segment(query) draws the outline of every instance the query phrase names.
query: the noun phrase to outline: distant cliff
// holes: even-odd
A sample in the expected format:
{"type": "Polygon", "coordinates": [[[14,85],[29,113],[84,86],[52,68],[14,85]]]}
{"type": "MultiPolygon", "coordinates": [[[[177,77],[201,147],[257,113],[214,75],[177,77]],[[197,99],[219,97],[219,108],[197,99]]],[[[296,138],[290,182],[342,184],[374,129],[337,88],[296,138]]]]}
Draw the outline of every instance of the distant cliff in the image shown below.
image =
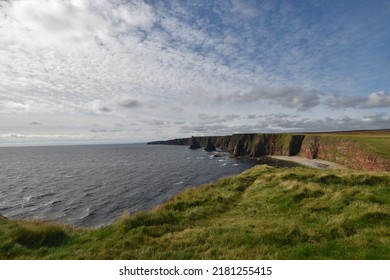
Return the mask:
{"type": "MultiPolygon", "coordinates": [[[[300,151],[302,143],[305,137],[304,135],[280,134],[234,134],[230,136],[218,136],[194,137],[199,144],[205,148],[210,140],[215,146],[224,151],[227,151],[233,154],[233,156],[247,156],[254,157],[270,155],[285,155],[292,156],[297,155],[300,151]]],[[[181,145],[189,145],[190,139],[192,138],[183,138],[181,139],[177,139],[162,141],[151,142],[147,144],[181,145]]]]}
{"type": "MultiPolygon", "coordinates": [[[[210,140],[218,149],[229,152],[236,157],[257,157],[271,155],[300,156],[308,158],[317,158],[332,161],[353,169],[372,170],[381,170],[390,171],[390,159],[369,149],[354,138],[349,136],[340,136],[336,134],[262,134],[236,134],[224,136],[216,136],[194,137],[197,142],[204,148],[210,140]]],[[[189,145],[191,137],[171,140],[150,142],[147,144],[180,145],[189,145]]]]}

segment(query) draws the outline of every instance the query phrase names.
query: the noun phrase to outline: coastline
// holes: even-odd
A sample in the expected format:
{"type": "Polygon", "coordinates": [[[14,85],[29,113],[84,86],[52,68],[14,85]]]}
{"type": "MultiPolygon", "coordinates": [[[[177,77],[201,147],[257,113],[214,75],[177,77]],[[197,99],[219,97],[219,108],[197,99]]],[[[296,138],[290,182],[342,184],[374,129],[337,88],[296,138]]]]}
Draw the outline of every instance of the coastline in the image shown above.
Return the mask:
{"type": "Polygon", "coordinates": [[[318,159],[310,159],[302,157],[296,156],[282,156],[270,155],[272,156],[268,156],[268,157],[273,159],[285,161],[294,162],[300,165],[317,169],[347,169],[345,166],[332,162],[324,160],[318,159]]]}
{"type": "MultiPolygon", "coordinates": [[[[243,157],[254,158],[268,156],[285,156],[285,160],[290,157],[299,156],[306,159],[324,160],[350,169],[372,171],[390,171],[390,132],[389,128],[384,130],[358,131],[326,132],[310,133],[252,133],[236,134],[221,136],[197,136],[189,138],[184,138],[150,142],[146,144],[179,145],[191,146],[195,142],[194,148],[205,148],[210,144],[215,147],[228,152],[234,157],[245,158],[243,157]]],[[[297,160],[293,158],[293,161],[299,161],[311,166],[324,167],[328,166],[333,168],[334,165],[324,162],[310,163],[303,160],[297,160]]]]}
{"type": "MultiPolygon", "coordinates": [[[[148,211],[139,211],[132,214],[124,213],[111,224],[96,228],[79,227],[43,221],[10,220],[0,215],[0,259],[186,259],[390,259],[390,240],[388,236],[390,211],[390,198],[388,194],[390,183],[390,174],[385,170],[357,170],[329,161],[298,156],[272,154],[258,157],[249,154],[237,155],[236,147],[233,152],[227,150],[232,157],[244,160],[276,160],[275,166],[257,165],[237,175],[222,178],[217,181],[186,189],[174,195],[167,201],[148,211]]],[[[273,147],[273,140],[264,146],[252,143],[251,148],[242,143],[238,145],[242,152],[257,147],[273,147]]],[[[339,138],[325,138],[322,148],[341,143],[339,138]]],[[[343,145],[344,149],[351,146],[343,145]]]]}
{"type": "Polygon", "coordinates": [[[371,172],[351,170],[317,169],[304,167],[282,168],[258,165],[238,175],[224,178],[216,182],[185,190],[151,211],[141,211],[130,215],[125,213],[112,224],[99,228],[83,228],[39,221],[0,220],[0,259],[218,259],[390,259],[390,241],[387,235],[390,198],[385,195],[390,184],[390,175],[385,172],[371,172]]]}

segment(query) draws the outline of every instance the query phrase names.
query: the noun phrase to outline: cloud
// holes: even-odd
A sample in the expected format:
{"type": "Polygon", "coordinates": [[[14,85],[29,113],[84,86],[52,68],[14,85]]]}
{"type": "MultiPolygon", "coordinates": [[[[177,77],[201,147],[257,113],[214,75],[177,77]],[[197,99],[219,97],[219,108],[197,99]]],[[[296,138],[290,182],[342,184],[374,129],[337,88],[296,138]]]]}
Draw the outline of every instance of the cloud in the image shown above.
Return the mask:
{"type": "Polygon", "coordinates": [[[91,129],[90,131],[94,133],[109,133],[120,132],[120,130],[114,129],[91,129]]]}
{"type": "Polygon", "coordinates": [[[380,92],[374,92],[369,94],[369,95],[362,105],[361,107],[364,108],[381,108],[390,107],[390,92],[378,91],[380,92]]]}
{"type": "Polygon", "coordinates": [[[390,116],[385,113],[379,113],[353,118],[348,116],[332,117],[327,117],[320,119],[304,118],[296,116],[293,118],[289,116],[282,117],[274,114],[265,115],[261,121],[259,122],[264,128],[279,131],[299,131],[304,132],[327,131],[353,130],[368,129],[379,129],[385,127],[390,121],[390,116]]]}
{"type": "Polygon", "coordinates": [[[164,126],[165,127],[171,124],[169,123],[171,122],[159,119],[152,119],[150,120],[142,120],[142,122],[150,126],[155,127],[160,127],[164,126]]]}
{"type": "MultiPolygon", "coordinates": [[[[387,49],[389,16],[377,5],[367,5],[357,14],[357,5],[328,5],[324,3],[307,3],[303,5],[294,1],[143,1],[139,0],[85,1],[64,0],[0,1],[0,110],[1,118],[0,131],[27,135],[35,129],[37,133],[50,129],[60,135],[85,132],[94,140],[101,135],[90,130],[92,124],[98,123],[104,128],[114,127],[117,122],[125,125],[126,132],[114,136],[147,141],[150,136],[184,134],[185,126],[212,134],[236,131],[255,131],[309,127],[325,127],[329,109],[346,108],[344,113],[363,125],[373,126],[381,120],[366,114],[367,109],[373,114],[381,108],[389,108],[388,53],[387,49]],[[262,117],[270,123],[263,123],[258,114],[289,113],[298,110],[303,116],[294,117],[274,116],[262,117]],[[325,99],[334,92],[343,92],[347,96],[325,99]],[[32,126],[28,123],[34,118],[46,126],[32,126]],[[136,134],[131,129],[138,124],[143,130],[136,134]],[[67,123],[66,129],[57,125],[67,123]],[[17,132],[12,127],[21,127],[17,132]],[[379,90],[372,92],[373,86],[379,90]]],[[[354,122],[343,118],[340,112],[333,112],[329,123],[335,127],[354,122]]]]}
{"type": "Polygon", "coordinates": [[[232,2],[232,12],[237,13],[247,18],[252,18],[258,15],[258,14],[255,7],[256,1],[245,1],[235,0],[233,1],[232,2]]]}
{"type": "Polygon", "coordinates": [[[11,101],[0,101],[0,111],[11,112],[22,112],[29,111],[31,108],[32,107],[28,104],[11,101]]]}
{"type": "Polygon", "coordinates": [[[235,114],[221,115],[215,115],[200,113],[202,114],[198,114],[198,117],[201,123],[204,124],[221,123],[235,120],[240,118],[240,116],[235,114]]]}
{"type": "Polygon", "coordinates": [[[325,104],[329,107],[333,109],[354,108],[361,108],[365,109],[376,108],[385,108],[390,107],[390,93],[382,91],[379,91],[370,93],[367,97],[349,96],[335,96],[327,100],[325,104]]]}
{"type": "Polygon", "coordinates": [[[197,123],[184,125],[180,127],[180,132],[189,134],[194,133],[198,133],[202,135],[220,135],[238,133],[253,133],[276,132],[318,132],[355,130],[368,129],[381,129],[390,123],[390,116],[385,113],[381,113],[366,115],[362,117],[357,117],[353,118],[348,116],[317,118],[306,118],[301,116],[285,114],[281,114],[267,114],[258,117],[258,123],[249,125],[238,125],[230,123],[220,124],[207,124],[197,123]]]}
{"type": "Polygon", "coordinates": [[[350,108],[350,107],[355,108],[360,104],[364,103],[364,99],[356,96],[334,96],[334,97],[327,99],[325,103],[327,106],[333,109],[337,109],[350,108]]]}
{"type": "Polygon", "coordinates": [[[122,21],[131,26],[142,28],[147,30],[151,28],[156,19],[155,15],[152,8],[146,2],[139,0],[134,1],[130,1],[126,4],[121,4],[117,6],[116,11],[112,14],[116,15],[117,14],[122,21]]]}
{"type": "Polygon", "coordinates": [[[102,100],[95,100],[86,104],[86,108],[90,110],[90,112],[99,114],[100,113],[107,113],[112,111],[112,109],[107,106],[102,100]]]}
{"type": "Polygon", "coordinates": [[[102,107],[98,107],[97,109],[102,112],[109,112],[113,111],[109,108],[105,106],[100,106],[102,107]]]}
{"type": "Polygon", "coordinates": [[[295,108],[301,111],[306,111],[319,105],[320,103],[320,96],[324,94],[317,90],[308,90],[300,88],[294,87],[274,87],[270,88],[266,88],[255,90],[247,94],[239,95],[234,98],[240,102],[249,103],[264,100],[289,108],[295,108]]]}
{"type": "Polygon", "coordinates": [[[130,99],[131,100],[125,100],[120,102],[119,105],[122,107],[131,109],[139,107],[143,106],[142,105],[139,101],[130,99]]]}
{"type": "Polygon", "coordinates": [[[229,126],[221,124],[217,124],[203,125],[205,124],[200,125],[196,124],[191,124],[193,125],[185,125],[181,126],[179,131],[182,133],[187,133],[191,134],[194,133],[198,133],[212,135],[218,135],[218,134],[227,132],[231,131],[229,126]]]}
{"type": "Polygon", "coordinates": [[[376,113],[372,114],[363,116],[363,119],[362,119],[365,124],[373,125],[374,126],[378,126],[382,125],[387,128],[389,128],[390,120],[390,115],[389,115],[385,113],[376,113]]]}
{"type": "Polygon", "coordinates": [[[40,134],[10,133],[6,133],[4,134],[0,134],[0,138],[9,139],[15,139],[13,138],[22,139],[34,139],[36,140],[43,139],[54,140],[52,139],[63,140],[83,140],[88,139],[88,135],[84,135],[80,134],[76,135],[66,134],[40,134]]]}

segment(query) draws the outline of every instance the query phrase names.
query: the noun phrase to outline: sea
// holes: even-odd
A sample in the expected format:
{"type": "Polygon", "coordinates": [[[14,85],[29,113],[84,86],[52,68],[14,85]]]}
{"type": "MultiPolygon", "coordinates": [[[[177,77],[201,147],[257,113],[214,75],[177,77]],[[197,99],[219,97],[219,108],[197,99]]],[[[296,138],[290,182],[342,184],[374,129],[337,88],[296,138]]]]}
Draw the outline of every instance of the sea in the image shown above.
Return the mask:
{"type": "Polygon", "coordinates": [[[36,219],[59,222],[78,226],[97,227],[110,224],[124,212],[132,213],[142,210],[149,210],[165,202],[178,193],[190,187],[196,187],[208,182],[214,182],[223,177],[240,173],[258,164],[275,165],[275,161],[265,158],[261,161],[237,159],[224,152],[206,152],[200,149],[191,150],[184,146],[133,144],[112,144],[104,145],[55,146],[37,147],[0,147],[0,214],[11,219],[36,219]]]}

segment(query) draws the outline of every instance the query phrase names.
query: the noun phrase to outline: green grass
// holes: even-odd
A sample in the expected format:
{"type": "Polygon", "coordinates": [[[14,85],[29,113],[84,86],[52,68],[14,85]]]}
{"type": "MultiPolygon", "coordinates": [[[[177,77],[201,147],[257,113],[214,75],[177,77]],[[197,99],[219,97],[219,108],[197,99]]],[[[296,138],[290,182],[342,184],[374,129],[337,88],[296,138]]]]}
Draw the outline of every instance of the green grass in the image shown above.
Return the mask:
{"type": "Polygon", "coordinates": [[[313,133],[308,135],[332,137],[341,137],[352,140],[362,145],[369,150],[377,154],[385,157],[390,159],[390,128],[385,130],[380,130],[358,131],[353,131],[325,133],[313,133]]]}
{"type": "Polygon", "coordinates": [[[179,194],[153,211],[137,213],[131,216],[125,213],[112,225],[96,229],[77,228],[63,225],[38,222],[0,220],[0,259],[7,259],[390,259],[390,174],[385,172],[368,172],[344,170],[335,171],[310,169],[301,167],[287,169],[257,166],[235,177],[225,178],[214,184],[208,184],[198,188],[191,189],[179,194]]]}
{"type": "Polygon", "coordinates": [[[389,150],[390,144],[390,136],[388,137],[355,137],[354,140],[364,145],[370,150],[374,151],[374,152],[383,156],[387,158],[390,158],[390,148],[389,150]]]}

